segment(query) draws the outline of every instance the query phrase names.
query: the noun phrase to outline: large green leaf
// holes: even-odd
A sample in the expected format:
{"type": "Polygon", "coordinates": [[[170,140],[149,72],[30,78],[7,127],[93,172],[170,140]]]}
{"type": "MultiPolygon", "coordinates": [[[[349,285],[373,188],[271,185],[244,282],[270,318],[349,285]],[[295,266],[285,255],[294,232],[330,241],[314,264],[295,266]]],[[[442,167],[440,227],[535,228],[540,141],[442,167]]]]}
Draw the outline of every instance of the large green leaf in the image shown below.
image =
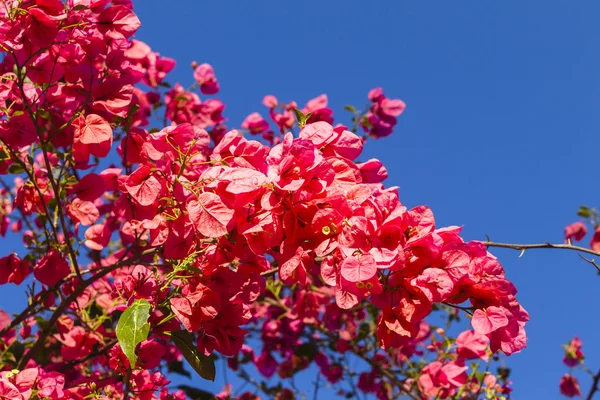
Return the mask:
{"type": "Polygon", "coordinates": [[[170,333],[174,343],[193,369],[197,372],[199,376],[207,380],[215,381],[216,373],[214,359],[200,352],[194,344],[194,337],[190,332],[183,330],[170,333]]]}
{"type": "Polygon", "coordinates": [[[130,361],[131,368],[135,367],[137,359],[135,351],[137,345],[148,338],[150,326],[147,321],[149,317],[151,307],[150,303],[146,300],[141,299],[134,302],[122,314],[117,325],[116,334],[118,341],[124,353],[130,361]]]}

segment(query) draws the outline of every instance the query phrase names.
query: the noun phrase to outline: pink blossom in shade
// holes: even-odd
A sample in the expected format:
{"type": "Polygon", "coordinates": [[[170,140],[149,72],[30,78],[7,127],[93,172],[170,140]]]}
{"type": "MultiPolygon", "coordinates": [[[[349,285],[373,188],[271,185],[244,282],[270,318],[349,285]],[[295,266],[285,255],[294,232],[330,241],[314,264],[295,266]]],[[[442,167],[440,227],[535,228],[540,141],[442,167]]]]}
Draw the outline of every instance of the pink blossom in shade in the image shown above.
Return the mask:
{"type": "Polygon", "coordinates": [[[147,340],[142,343],[139,350],[138,355],[138,364],[145,369],[152,369],[158,367],[163,357],[166,353],[165,347],[161,344],[157,342],[147,340]]]}
{"type": "Polygon", "coordinates": [[[53,286],[61,280],[69,275],[71,271],[71,268],[63,256],[55,249],[51,249],[47,254],[41,258],[34,268],[34,277],[43,284],[49,286],[53,286]]]}
{"type": "Polygon", "coordinates": [[[581,349],[582,347],[582,342],[576,335],[569,343],[568,345],[564,346],[565,351],[565,355],[563,359],[564,364],[570,367],[574,367],[582,363],[584,359],[584,355],[581,349]]]}
{"type": "Polygon", "coordinates": [[[104,178],[100,175],[93,173],[89,173],[80,179],[80,180],[77,184],[72,187],[71,193],[75,194],[76,197],[84,201],[94,201],[98,198],[103,195],[105,191],[104,178]]]}
{"type": "Polygon", "coordinates": [[[268,95],[263,98],[263,105],[264,105],[270,109],[273,109],[277,107],[278,103],[278,101],[276,97],[271,95],[268,95]]]}
{"type": "Polygon", "coordinates": [[[560,380],[559,388],[561,394],[567,397],[571,397],[582,396],[579,384],[577,378],[569,374],[564,374],[560,380]]]}
{"type": "Polygon", "coordinates": [[[475,331],[484,335],[491,333],[509,324],[508,314],[507,310],[501,307],[491,306],[485,309],[477,309],[473,314],[471,323],[475,331]]]}
{"type": "Polygon", "coordinates": [[[590,243],[590,248],[595,251],[598,252],[600,252],[600,228],[599,228],[595,231],[590,243]]]}
{"type": "Polygon", "coordinates": [[[481,358],[483,361],[487,362],[489,358],[487,350],[488,350],[489,341],[488,337],[471,330],[462,332],[456,339],[458,359],[465,360],[481,358]]]}
{"type": "Polygon", "coordinates": [[[17,255],[13,253],[8,256],[0,258],[0,285],[7,283],[13,283],[17,285],[21,284],[25,278],[29,275],[30,271],[30,267],[29,263],[24,260],[21,260],[17,255]]]}
{"type": "Polygon", "coordinates": [[[87,332],[81,326],[76,326],[64,334],[55,334],[54,337],[63,344],[60,351],[62,357],[66,360],[74,360],[89,355],[101,340],[95,333],[87,332]]]}
{"type": "Polygon", "coordinates": [[[200,65],[195,69],[194,73],[194,77],[196,81],[200,87],[201,93],[209,95],[216,94],[219,90],[219,85],[215,75],[213,67],[209,64],[205,63],[200,65]]]}
{"type": "Polygon", "coordinates": [[[578,241],[582,240],[587,233],[587,228],[584,223],[580,221],[569,225],[565,227],[564,234],[565,238],[565,242],[574,241],[578,241]]]}
{"type": "Polygon", "coordinates": [[[259,134],[265,132],[269,130],[269,124],[259,113],[255,112],[247,116],[242,123],[241,128],[249,130],[251,134],[259,134]]]}
{"type": "Polygon", "coordinates": [[[274,375],[277,369],[278,365],[277,361],[273,357],[269,351],[263,350],[260,356],[256,357],[254,361],[257,368],[262,375],[268,378],[274,375]]]}
{"type": "Polygon", "coordinates": [[[182,297],[174,298],[170,299],[171,309],[187,330],[191,332],[198,331],[203,322],[216,318],[221,308],[221,298],[215,291],[208,287],[199,283],[194,285],[184,285],[182,292],[182,297]]]}

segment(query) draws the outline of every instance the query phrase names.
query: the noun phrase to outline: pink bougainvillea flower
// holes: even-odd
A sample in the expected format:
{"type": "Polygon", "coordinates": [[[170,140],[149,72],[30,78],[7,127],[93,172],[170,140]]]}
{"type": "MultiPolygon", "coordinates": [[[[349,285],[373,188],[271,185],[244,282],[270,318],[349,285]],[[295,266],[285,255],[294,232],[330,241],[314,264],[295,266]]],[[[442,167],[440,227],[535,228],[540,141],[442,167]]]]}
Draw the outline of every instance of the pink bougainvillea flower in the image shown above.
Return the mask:
{"type": "Polygon", "coordinates": [[[0,330],[2,330],[9,326],[12,320],[12,319],[9,314],[5,311],[4,310],[0,310],[0,330]]]}
{"type": "Polygon", "coordinates": [[[62,399],[65,395],[64,387],[65,385],[65,376],[57,372],[49,372],[41,375],[37,383],[38,393],[37,393],[39,397],[44,397],[54,399],[62,399]]]}
{"type": "Polygon", "coordinates": [[[579,383],[575,376],[568,374],[566,374],[561,377],[559,387],[561,394],[567,397],[571,397],[582,396],[579,383]]]}
{"type": "Polygon", "coordinates": [[[110,37],[117,39],[130,37],[141,25],[140,21],[134,13],[127,7],[119,5],[106,8],[98,17],[99,29],[110,37]]]}
{"type": "Polygon", "coordinates": [[[94,114],[88,114],[84,120],[83,116],[78,117],[72,123],[75,130],[73,146],[73,154],[76,161],[87,162],[90,155],[98,157],[105,157],[110,151],[113,139],[113,134],[111,126],[105,119],[98,115],[94,114]]]}
{"type": "Polygon", "coordinates": [[[66,260],[59,252],[52,248],[46,255],[41,258],[39,262],[35,265],[33,273],[36,279],[47,286],[52,286],[70,274],[71,270],[66,260]]]}
{"type": "Polygon", "coordinates": [[[587,233],[587,229],[586,225],[582,222],[576,222],[565,227],[564,232],[565,240],[566,242],[571,241],[578,241],[582,240],[587,233]]]}
{"type": "Polygon", "coordinates": [[[90,173],[80,179],[78,183],[74,185],[72,189],[72,193],[79,199],[86,201],[93,201],[100,197],[105,191],[104,179],[101,175],[90,173]]]}
{"type": "Polygon", "coordinates": [[[165,347],[161,344],[155,341],[150,341],[146,340],[140,344],[140,348],[138,354],[138,364],[142,366],[145,369],[152,369],[158,367],[166,353],[165,347]]]}
{"type": "Polygon", "coordinates": [[[600,252],[600,228],[598,228],[594,233],[590,243],[590,248],[595,251],[598,252],[600,252]]]}
{"type": "Polygon", "coordinates": [[[8,381],[0,378],[0,399],[13,400],[22,400],[23,397],[17,387],[8,381]]]}
{"type": "Polygon", "coordinates": [[[341,267],[341,275],[347,280],[351,282],[367,281],[373,277],[376,274],[377,270],[373,256],[369,255],[363,255],[356,257],[350,257],[344,260],[341,267]]]}
{"type": "Polygon", "coordinates": [[[100,215],[99,210],[93,202],[89,201],[84,201],[76,197],[67,207],[67,213],[70,218],[75,222],[77,227],[80,224],[86,226],[90,225],[94,223],[99,219],[100,215]]]}
{"type": "Polygon", "coordinates": [[[217,194],[209,192],[203,192],[195,199],[190,200],[187,205],[187,209],[190,215],[190,219],[194,224],[195,229],[206,237],[215,238],[225,235],[228,231],[227,226],[232,219],[234,212],[225,205],[222,200],[217,194]]]}
{"type": "Polygon", "coordinates": [[[471,322],[475,332],[485,335],[508,325],[509,322],[508,315],[505,309],[501,307],[492,306],[485,309],[477,309],[473,314],[471,322]]]}
{"type": "Polygon", "coordinates": [[[0,285],[7,283],[13,283],[17,285],[21,284],[30,273],[30,266],[25,260],[21,260],[17,255],[13,253],[8,256],[0,258],[0,285]]]}
{"type": "Polygon", "coordinates": [[[252,135],[260,134],[269,130],[269,124],[260,114],[255,112],[247,116],[240,126],[244,129],[248,129],[252,135]]]}
{"type": "Polygon", "coordinates": [[[129,176],[121,178],[121,182],[131,197],[141,206],[149,206],[155,203],[161,191],[162,185],[149,166],[145,165],[142,165],[129,176]]]}
{"type": "Polygon", "coordinates": [[[207,321],[216,318],[221,308],[221,300],[217,293],[208,287],[199,283],[195,285],[186,285],[183,287],[182,294],[183,297],[170,299],[171,309],[187,330],[193,332],[198,331],[203,321],[207,321]]]}
{"type": "Polygon", "coordinates": [[[581,349],[582,347],[582,342],[576,335],[569,343],[569,345],[563,346],[565,350],[565,354],[563,360],[564,364],[570,367],[574,367],[584,362],[584,355],[581,349]]]}
{"type": "Polygon", "coordinates": [[[86,240],[85,245],[89,248],[93,250],[100,250],[104,249],[108,245],[110,241],[111,233],[109,226],[106,224],[96,224],[91,226],[86,230],[85,235],[86,240]]]}
{"type": "Polygon", "coordinates": [[[270,109],[273,109],[277,107],[278,105],[278,101],[276,97],[271,95],[266,95],[268,96],[265,96],[262,103],[267,107],[270,109]]]}
{"type": "Polygon", "coordinates": [[[486,362],[489,360],[488,351],[489,341],[488,337],[484,335],[471,330],[460,333],[456,338],[457,352],[459,359],[466,360],[480,358],[486,362]]]}
{"type": "Polygon", "coordinates": [[[219,85],[215,75],[213,67],[209,64],[205,63],[200,65],[195,69],[194,73],[194,77],[199,86],[202,93],[210,95],[215,94],[219,91],[219,85]]]}

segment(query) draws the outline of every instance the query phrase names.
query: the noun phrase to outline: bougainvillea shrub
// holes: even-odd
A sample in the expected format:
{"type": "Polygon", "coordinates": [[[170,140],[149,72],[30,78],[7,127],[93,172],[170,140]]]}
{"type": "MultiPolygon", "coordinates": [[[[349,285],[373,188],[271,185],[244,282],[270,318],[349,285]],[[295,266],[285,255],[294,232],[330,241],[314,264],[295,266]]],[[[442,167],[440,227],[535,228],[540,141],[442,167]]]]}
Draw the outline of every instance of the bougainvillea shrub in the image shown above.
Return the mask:
{"type": "MultiPolygon", "coordinates": [[[[23,245],[17,252],[4,249],[0,259],[0,284],[22,285],[29,295],[26,309],[12,316],[0,310],[0,399],[79,399],[300,398],[302,391],[294,385],[293,376],[312,367],[319,371],[315,392],[326,383],[340,398],[365,395],[383,399],[510,398],[509,370],[493,363],[525,348],[528,314],[517,300],[517,290],[485,242],[465,242],[458,226],[438,227],[428,206],[406,207],[399,200],[397,187],[385,184],[388,174],[382,161],[360,156],[367,142],[391,135],[406,106],[376,87],[367,94],[362,111],[348,105],[340,115],[329,107],[326,94],[302,104],[281,102],[272,94],[237,126],[227,126],[226,105],[217,98],[221,83],[212,65],[194,63],[186,86],[167,82],[176,62],[133,37],[140,24],[129,0],[10,0],[0,3],[0,171],[2,175],[0,234],[20,237],[23,245]],[[221,360],[249,386],[240,392],[227,385],[220,394],[210,394],[200,385],[172,385],[170,376],[177,374],[215,380],[215,360],[221,360]]],[[[565,356],[565,364],[572,368],[584,363],[579,340],[573,338],[565,356]]],[[[564,395],[581,394],[577,380],[567,373],[559,383],[564,395]]],[[[567,240],[584,237],[584,224],[567,227],[567,240]]]]}

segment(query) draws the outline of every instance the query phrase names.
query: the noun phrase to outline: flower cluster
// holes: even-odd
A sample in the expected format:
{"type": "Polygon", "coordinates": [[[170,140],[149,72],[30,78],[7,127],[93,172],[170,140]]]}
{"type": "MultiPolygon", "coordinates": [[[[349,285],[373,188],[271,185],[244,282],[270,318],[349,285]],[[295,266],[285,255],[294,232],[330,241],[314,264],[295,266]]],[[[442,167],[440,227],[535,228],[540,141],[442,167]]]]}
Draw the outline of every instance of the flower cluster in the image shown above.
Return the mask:
{"type": "MultiPolygon", "coordinates": [[[[526,346],[525,324],[530,317],[515,298],[517,292],[498,261],[481,242],[465,242],[457,226],[437,228],[432,211],[424,205],[408,209],[399,200],[397,188],[383,186],[388,172],[378,159],[360,160],[367,139],[390,136],[406,104],[386,97],[380,89],[372,89],[365,112],[353,111],[354,129],[335,121],[326,94],[308,101],[301,110],[295,101],[283,104],[270,94],[263,99],[271,121],[254,112],[241,123],[241,130],[227,129],[222,100],[203,97],[219,93],[220,84],[211,65],[193,63],[193,86],[170,85],[166,78],[176,63],[133,37],[140,23],[129,0],[9,0],[0,4],[0,151],[0,172],[14,180],[0,194],[0,234],[21,233],[25,254],[7,254],[0,258],[0,284],[31,282],[28,307],[14,318],[0,312],[0,397],[23,399],[183,399],[184,392],[173,389],[163,371],[186,360],[203,378],[214,379],[214,357],[228,357],[229,368],[241,371],[250,362],[265,377],[291,378],[314,363],[328,383],[340,385],[352,374],[342,360],[349,353],[370,365],[358,375],[357,389],[386,400],[398,393],[415,393],[426,398],[509,394],[507,378],[469,369],[465,361],[518,352],[526,346]],[[451,340],[443,329],[434,329],[424,319],[441,308],[450,322],[459,319],[457,309],[470,314],[472,327],[451,340]],[[249,334],[258,335],[262,350],[253,350],[245,344],[249,334]],[[151,117],[162,112],[163,128],[150,127],[151,117]],[[361,127],[366,134],[363,138],[354,131],[361,127]]],[[[293,391],[281,385],[264,390],[273,398],[293,398],[293,391]]],[[[249,391],[240,398],[257,398],[249,391]]]]}

